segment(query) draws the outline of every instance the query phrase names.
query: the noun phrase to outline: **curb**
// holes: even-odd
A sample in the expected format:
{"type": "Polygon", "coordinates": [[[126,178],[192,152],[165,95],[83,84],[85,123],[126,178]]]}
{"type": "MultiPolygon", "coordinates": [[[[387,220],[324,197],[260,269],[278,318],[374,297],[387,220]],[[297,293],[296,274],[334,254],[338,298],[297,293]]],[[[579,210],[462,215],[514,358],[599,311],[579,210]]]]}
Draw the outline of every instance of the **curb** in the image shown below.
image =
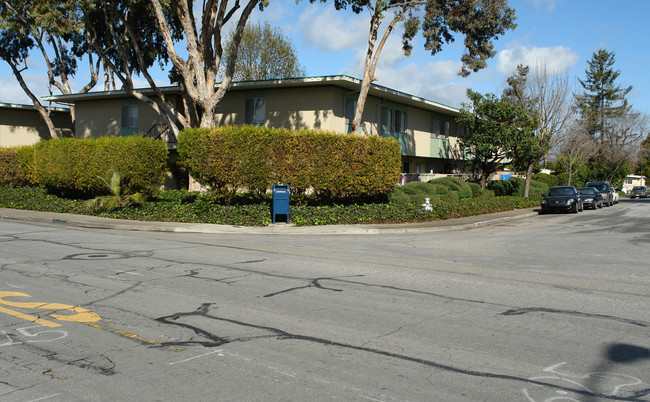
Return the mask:
{"type": "Polygon", "coordinates": [[[180,233],[216,234],[289,235],[328,235],[343,234],[364,235],[397,234],[463,230],[485,227],[537,215],[532,208],[523,209],[491,214],[429,222],[396,224],[371,224],[310,226],[296,227],[290,224],[279,223],[263,227],[255,227],[194,223],[138,221],[70,214],[0,208],[0,219],[14,221],[40,223],[50,225],[65,226],[91,229],[180,233]]]}

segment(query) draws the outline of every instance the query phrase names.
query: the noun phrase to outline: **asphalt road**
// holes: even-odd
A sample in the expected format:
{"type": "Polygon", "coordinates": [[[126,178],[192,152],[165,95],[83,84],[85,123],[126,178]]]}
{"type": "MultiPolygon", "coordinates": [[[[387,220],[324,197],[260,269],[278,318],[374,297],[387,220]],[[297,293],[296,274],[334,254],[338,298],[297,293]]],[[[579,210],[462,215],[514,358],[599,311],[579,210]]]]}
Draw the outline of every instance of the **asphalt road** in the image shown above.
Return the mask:
{"type": "Polygon", "coordinates": [[[178,400],[233,401],[551,401],[650,400],[650,200],[624,200],[617,206],[579,213],[535,216],[471,230],[376,234],[301,235],[211,234],[100,230],[0,220],[0,401],[174,401],[178,400]]]}

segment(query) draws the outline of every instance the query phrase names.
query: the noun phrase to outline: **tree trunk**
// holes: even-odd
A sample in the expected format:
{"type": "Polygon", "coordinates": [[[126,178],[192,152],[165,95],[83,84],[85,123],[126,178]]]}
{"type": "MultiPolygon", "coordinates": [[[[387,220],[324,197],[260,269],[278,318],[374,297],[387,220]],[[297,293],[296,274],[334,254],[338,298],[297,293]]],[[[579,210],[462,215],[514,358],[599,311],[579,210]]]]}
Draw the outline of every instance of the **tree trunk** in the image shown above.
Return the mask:
{"type": "Polygon", "coordinates": [[[55,127],[48,112],[31,90],[28,87],[24,80],[20,71],[14,63],[7,62],[12,69],[14,75],[25,92],[29,97],[31,99],[34,106],[45,123],[49,133],[51,139],[58,138],[55,127]]]}
{"type": "Polygon", "coordinates": [[[381,14],[383,10],[377,8],[372,16],[368,41],[368,47],[364,65],[364,72],[354,118],[352,124],[352,134],[356,134],[359,129],[362,122],[362,117],[366,101],[370,86],[376,79],[374,75],[380,54],[389,36],[396,24],[401,18],[409,7],[405,7],[401,12],[397,13],[389,25],[375,51],[375,45],[379,28],[381,23],[381,14]]]}
{"type": "Polygon", "coordinates": [[[524,192],[524,197],[527,198],[529,197],[530,181],[531,183],[533,168],[534,168],[534,164],[530,164],[527,169],[524,192]]]}
{"type": "Polygon", "coordinates": [[[480,178],[480,184],[482,189],[486,189],[487,187],[487,182],[489,177],[489,173],[482,172],[480,178]]]}

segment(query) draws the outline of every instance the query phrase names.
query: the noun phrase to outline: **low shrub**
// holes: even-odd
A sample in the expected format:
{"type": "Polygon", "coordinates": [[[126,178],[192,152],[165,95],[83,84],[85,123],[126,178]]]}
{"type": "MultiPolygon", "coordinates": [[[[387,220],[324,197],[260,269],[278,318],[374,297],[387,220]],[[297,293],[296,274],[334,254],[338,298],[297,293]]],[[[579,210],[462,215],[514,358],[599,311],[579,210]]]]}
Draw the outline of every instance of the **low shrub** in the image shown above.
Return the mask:
{"type": "Polygon", "coordinates": [[[576,174],[571,177],[571,183],[569,183],[568,173],[564,172],[557,175],[558,181],[558,185],[563,186],[569,185],[573,186],[577,188],[584,187],[586,183],[589,179],[584,179],[582,175],[576,174]]]}
{"type": "Polygon", "coordinates": [[[549,188],[551,187],[560,185],[559,182],[558,178],[556,175],[552,175],[544,173],[538,173],[532,175],[532,179],[539,182],[545,183],[549,188]]]}
{"type": "MultiPolygon", "coordinates": [[[[130,204],[110,211],[91,208],[84,201],[61,198],[48,193],[45,189],[36,187],[13,188],[0,186],[0,207],[55,212],[63,212],[94,215],[105,217],[138,220],[207,223],[250,226],[266,226],[272,221],[269,202],[262,202],[255,204],[229,205],[219,205],[219,199],[212,193],[198,194],[181,191],[171,192],[160,192],[140,204],[130,204]]],[[[324,206],[290,206],[290,217],[295,226],[338,224],[419,222],[459,217],[531,207],[539,205],[539,199],[518,197],[483,197],[479,198],[466,198],[452,202],[436,199],[432,200],[433,212],[422,211],[421,205],[392,203],[324,206]]]]}
{"type": "Polygon", "coordinates": [[[438,184],[443,185],[447,187],[452,191],[456,191],[459,199],[469,198],[473,198],[473,192],[470,184],[458,178],[454,177],[441,177],[429,181],[429,183],[434,184],[438,184]]]}
{"type": "Polygon", "coordinates": [[[471,189],[473,198],[489,197],[493,197],[495,195],[493,191],[487,189],[483,189],[480,184],[471,182],[469,183],[468,183],[471,189]]]}
{"type": "MultiPolygon", "coordinates": [[[[510,196],[523,197],[525,186],[525,178],[512,177],[507,180],[499,180],[491,181],[488,185],[488,189],[492,190],[496,196],[510,196]]],[[[544,183],[535,180],[531,180],[529,190],[529,197],[536,197],[545,194],[548,190],[548,185],[544,183]]]]}
{"type": "Polygon", "coordinates": [[[90,210],[83,201],[63,198],[48,193],[46,189],[39,187],[31,187],[27,186],[15,188],[0,186],[0,207],[5,208],[9,208],[50,212],[67,213],[89,214],[90,210]]]}
{"type": "MultiPolygon", "coordinates": [[[[529,193],[529,197],[541,196],[545,194],[547,194],[546,193],[550,187],[545,183],[534,180],[531,180],[530,184],[529,193]]],[[[523,197],[523,192],[522,195],[523,197]]]]}
{"type": "Polygon", "coordinates": [[[436,179],[428,182],[413,181],[397,187],[393,193],[389,196],[390,203],[401,205],[414,205],[419,207],[425,202],[425,198],[429,198],[431,204],[448,203],[454,203],[461,199],[460,194],[461,192],[464,198],[471,198],[471,188],[467,182],[460,185],[454,181],[447,181],[436,179]]]}

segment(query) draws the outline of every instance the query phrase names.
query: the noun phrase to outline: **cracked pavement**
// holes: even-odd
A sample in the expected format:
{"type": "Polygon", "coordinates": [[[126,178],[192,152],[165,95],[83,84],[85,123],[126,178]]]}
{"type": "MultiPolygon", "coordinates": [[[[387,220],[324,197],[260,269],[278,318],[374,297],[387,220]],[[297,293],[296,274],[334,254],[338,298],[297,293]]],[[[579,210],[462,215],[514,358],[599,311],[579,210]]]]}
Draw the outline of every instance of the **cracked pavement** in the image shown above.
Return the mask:
{"type": "Polygon", "coordinates": [[[514,223],[458,232],[375,235],[310,236],[153,233],[72,228],[61,225],[39,225],[0,220],[0,309],[0,397],[3,401],[168,400],[443,400],[447,401],[502,400],[540,401],[559,397],[568,400],[650,400],[650,318],[647,307],[650,295],[650,276],[645,268],[630,263],[650,256],[642,227],[650,231],[650,216],[640,203],[616,209],[522,219],[514,223]],[[79,309],[97,314],[102,320],[90,321],[79,309]],[[616,223],[610,232],[601,225],[609,219],[616,223]]]}

